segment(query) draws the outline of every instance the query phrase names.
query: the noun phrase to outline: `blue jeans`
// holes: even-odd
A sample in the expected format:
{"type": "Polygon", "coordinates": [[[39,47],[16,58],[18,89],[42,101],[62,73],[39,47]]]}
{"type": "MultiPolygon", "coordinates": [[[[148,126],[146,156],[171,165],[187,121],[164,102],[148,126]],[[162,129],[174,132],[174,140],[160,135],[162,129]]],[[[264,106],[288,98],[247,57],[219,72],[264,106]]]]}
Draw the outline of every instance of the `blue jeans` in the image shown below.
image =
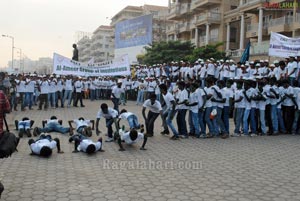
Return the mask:
{"type": "Polygon", "coordinates": [[[119,98],[113,98],[111,99],[112,101],[114,106],[113,109],[116,109],[114,110],[118,111],[119,114],[119,98]]]}
{"type": "Polygon", "coordinates": [[[255,111],[256,109],[254,108],[250,108],[252,109],[245,109],[244,114],[243,120],[243,124],[244,134],[248,135],[249,133],[249,131],[248,120],[250,114],[250,121],[251,131],[252,133],[256,133],[256,128],[255,111]]]}
{"type": "Polygon", "coordinates": [[[282,111],[280,108],[277,108],[277,114],[280,130],[282,132],[286,132],[286,130],[283,118],[282,111]]]}
{"type": "Polygon", "coordinates": [[[205,112],[201,110],[199,110],[198,113],[198,119],[201,131],[200,130],[201,134],[203,134],[205,137],[206,133],[206,129],[204,121],[204,116],[205,112]]]}
{"type": "Polygon", "coordinates": [[[207,107],[205,111],[205,120],[209,130],[209,133],[213,135],[216,135],[216,131],[214,127],[213,122],[210,118],[210,115],[212,111],[212,107],[207,107]]]}
{"type": "Polygon", "coordinates": [[[167,114],[166,121],[167,126],[171,129],[174,135],[174,136],[178,136],[178,132],[172,122],[173,119],[176,113],[176,109],[175,111],[173,111],[170,109],[169,109],[163,114],[167,114]]]}
{"type": "Polygon", "coordinates": [[[136,104],[138,105],[139,104],[143,104],[144,100],[144,90],[138,90],[137,99],[136,104]]]}
{"type": "Polygon", "coordinates": [[[127,119],[128,122],[131,130],[133,128],[139,129],[140,128],[140,124],[139,124],[137,116],[133,114],[133,115],[128,116],[127,119]]]}
{"type": "Polygon", "coordinates": [[[271,105],[271,118],[272,122],[273,132],[276,133],[279,131],[278,128],[278,120],[277,109],[277,105],[275,104],[276,105],[271,105]]]}
{"type": "Polygon", "coordinates": [[[236,108],[235,119],[235,124],[236,122],[235,127],[234,133],[238,134],[240,133],[240,129],[242,125],[243,116],[244,112],[245,109],[243,108],[236,108]]]}
{"type": "Polygon", "coordinates": [[[222,134],[228,134],[228,132],[227,132],[223,121],[222,120],[222,114],[223,108],[217,107],[217,115],[216,119],[218,126],[219,127],[222,134]]]}
{"type": "Polygon", "coordinates": [[[107,129],[108,137],[111,138],[114,136],[112,135],[113,133],[112,125],[114,122],[113,118],[109,119],[106,119],[106,125],[107,129]]]}
{"type": "Polygon", "coordinates": [[[52,92],[54,93],[49,93],[48,96],[48,102],[50,102],[51,107],[55,107],[55,102],[56,94],[55,93],[57,92],[52,92]]]}
{"type": "Polygon", "coordinates": [[[95,100],[95,97],[96,91],[97,90],[94,89],[90,90],[90,100],[93,101],[95,100]]]}
{"type": "Polygon", "coordinates": [[[265,110],[259,110],[260,116],[260,122],[261,126],[262,134],[265,135],[267,131],[266,127],[265,118],[265,110]]]}
{"type": "Polygon", "coordinates": [[[223,120],[226,132],[229,133],[229,106],[224,106],[223,111],[223,119],[222,117],[223,120]]]}
{"type": "Polygon", "coordinates": [[[28,105],[29,107],[29,109],[31,109],[33,104],[33,92],[26,92],[25,95],[25,105],[28,105]]]}
{"type": "Polygon", "coordinates": [[[200,135],[199,120],[199,118],[198,113],[193,113],[195,112],[190,111],[193,125],[195,133],[195,135],[199,137],[200,135]]]}
{"type": "Polygon", "coordinates": [[[66,100],[67,100],[67,105],[70,106],[72,98],[72,90],[65,90],[63,101],[63,105],[64,105],[66,100]]]}
{"type": "Polygon", "coordinates": [[[295,113],[294,121],[293,124],[292,129],[292,133],[295,133],[293,134],[297,133],[298,123],[300,112],[300,110],[297,110],[295,113]]]}
{"type": "Polygon", "coordinates": [[[182,135],[188,136],[187,135],[187,130],[186,119],[186,115],[187,109],[178,109],[177,111],[177,115],[176,119],[179,133],[182,135]]]}
{"type": "Polygon", "coordinates": [[[46,128],[40,128],[38,129],[40,133],[41,132],[47,133],[50,132],[58,132],[64,134],[69,132],[70,130],[70,128],[68,127],[64,127],[58,123],[56,122],[49,122],[51,123],[47,123],[45,127],[46,128]]]}
{"type": "Polygon", "coordinates": [[[95,94],[96,92],[95,96],[96,100],[99,100],[100,98],[100,89],[96,89],[95,94]]]}

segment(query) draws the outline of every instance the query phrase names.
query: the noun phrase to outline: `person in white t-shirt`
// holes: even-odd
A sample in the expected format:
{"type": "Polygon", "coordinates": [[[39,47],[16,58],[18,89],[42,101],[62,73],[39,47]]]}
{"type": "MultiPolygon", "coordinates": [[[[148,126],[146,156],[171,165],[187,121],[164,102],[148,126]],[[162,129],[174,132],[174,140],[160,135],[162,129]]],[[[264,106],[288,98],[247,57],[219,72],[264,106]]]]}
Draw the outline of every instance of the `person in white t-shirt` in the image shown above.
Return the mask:
{"type": "Polygon", "coordinates": [[[233,103],[234,103],[235,113],[234,117],[235,127],[233,136],[240,136],[243,122],[243,116],[245,108],[245,99],[242,88],[243,84],[242,80],[236,80],[236,82],[237,90],[235,91],[233,103]]]}
{"type": "Polygon", "coordinates": [[[139,123],[138,118],[134,113],[130,112],[129,113],[126,109],[122,109],[120,112],[120,113],[118,117],[118,125],[121,119],[127,120],[130,127],[130,129],[135,128],[135,129],[139,129],[144,127],[144,125],[139,123]]]}
{"type": "Polygon", "coordinates": [[[159,115],[159,113],[162,117],[162,108],[160,102],[156,100],[156,95],[154,94],[150,94],[150,97],[144,102],[142,112],[145,122],[147,135],[148,137],[152,137],[154,133],[154,125],[155,121],[159,115]],[[146,115],[146,109],[150,110],[148,112],[147,118],[146,115]]]}
{"type": "Polygon", "coordinates": [[[69,141],[71,144],[74,140],[74,149],[73,153],[82,152],[89,154],[92,154],[98,152],[98,151],[103,152],[105,151],[102,148],[102,139],[101,137],[95,142],[88,138],[84,135],[80,134],[75,134],[77,135],[74,135],[69,138],[69,141]]]}
{"type": "Polygon", "coordinates": [[[114,107],[113,108],[117,111],[119,112],[119,106],[121,95],[122,93],[126,93],[125,92],[124,88],[122,88],[122,81],[120,80],[118,80],[117,86],[115,86],[112,88],[111,99],[113,103],[114,107]]]}
{"type": "Polygon", "coordinates": [[[80,102],[81,107],[85,107],[84,103],[83,105],[82,95],[82,91],[84,86],[83,87],[83,82],[81,77],[79,77],[75,79],[75,83],[74,84],[76,97],[75,98],[74,107],[78,107],[77,105],[78,103],[78,99],[80,102]]]}
{"type": "Polygon", "coordinates": [[[50,87],[49,83],[47,79],[47,77],[43,77],[41,81],[38,84],[38,86],[40,90],[39,102],[39,106],[38,110],[42,110],[42,107],[44,103],[44,110],[47,110],[48,108],[48,99],[49,87],[50,87]]]}
{"type": "Polygon", "coordinates": [[[21,118],[23,119],[19,121],[17,120],[15,120],[16,131],[17,130],[19,131],[18,135],[21,139],[25,133],[28,137],[31,137],[32,136],[30,130],[34,123],[34,121],[29,119],[28,117],[23,117],[25,118],[21,118]]]}
{"type": "Polygon", "coordinates": [[[76,127],[76,129],[74,129],[78,132],[77,133],[84,135],[88,137],[91,137],[92,135],[92,130],[94,130],[94,126],[95,122],[94,120],[86,120],[82,117],[81,117],[77,119],[71,120],[68,122],[70,126],[71,130],[72,128],[73,130],[72,123],[75,123],[76,127]],[[92,127],[89,125],[92,124],[92,127]]]}
{"type": "Polygon", "coordinates": [[[64,89],[65,89],[64,93],[63,102],[62,106],[64,107],[65,101],[67,101],[67,107],[70,107],[72,99],[73,85],[73,81],[71,77],[72,76],[67,75],[65,80],[64,81],[64,89]]]}
{"type": "Polygon", "coordinates": [[[124,146],[123,148],[122,142],[124,142],[128,145],[132,145],[138,142],[139,141],[143,140],[143,143],[140,149],[141,150],[146,150],[145,146],[147,142],[147,136],[143,134],[144,130],[145,129],[141,129],[141,131],[139,132],[134,128],[133,128],[129,131],[127,131],[127,132],[121,129],[119,129],[118,143],[120,148],[119,151],[125,151],[124,146]]]}
{"type": "Polygon", "coordinates": [[[33,131],[33,135],[36,136],[42,133],[57,132],[62,133],[60,134],[65,134],[69,132],[71,136],[72,134],[73,136],[73,130],[69,127],[63,127],[62,124],[62,120],[60,120],[55,116],[51,116],[50,119],[42,121],[43,128],[35,127],[33,131]]]}
{"type": "Polygon", "coordinates": [[[102,117],[105,118],[106,122],[107,131],[108,137],[106,141],[104,142],[110,142],[114,141],[112,125],[115,124],[117,132],[119,129],[117,123],[117,119],[118,113],[119,112],[114,109],[109,107],[108,106],[106,103],[102,103],[96,117],[96,134],[98,135],[100,134],[99,127],[99,122],[102,117]]]}
{"type": "Polygon", "coordinates": [[[49,135],[45,135],[45,133],[42,133],[39,138],[39,139],[36,140],[30,139],[28,142],[29,145],[31,150],[31,155],[36,155],[44,157],[50,157],[52,154],[52,150],[57,147],[57,153],[65,153],[61,150],[60,145],[60,140],[57,138],[51,139],[53,138],[49,135]]]}
{"type": "Polygon", "coordinates": [[[185,87],[185,82],[181,81],[177,83],[178,87],[178,92],[176,95],[176,104],[177,113],[176,120],[178,128],[179,135],[182,135],[183,138],[188,138],[187,128],[186,121],[186,115],[188,107],[186,104],[188,102],[189,96],[187,91],[185,87]]]}

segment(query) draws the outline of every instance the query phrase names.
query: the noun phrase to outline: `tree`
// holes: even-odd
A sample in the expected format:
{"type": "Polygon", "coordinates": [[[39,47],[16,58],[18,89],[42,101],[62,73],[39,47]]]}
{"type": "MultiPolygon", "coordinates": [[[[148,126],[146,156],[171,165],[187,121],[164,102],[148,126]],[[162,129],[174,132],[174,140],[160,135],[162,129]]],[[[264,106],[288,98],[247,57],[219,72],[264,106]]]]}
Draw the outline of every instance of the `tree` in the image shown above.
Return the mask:
{"type": "Polygon", "coordinates": [[[200,58],[205,60],[211,58],[213,58],[217,60],[222,59],[229,59],[227,58],[226,57],[226,53],[223,51],[219,51],[218,48],[224,44],[222,43],[223,42],[212,45],[207,45],[203,47],[195,48],[192,53],[192,54],[187,56],[188,61],[193,62],[200,58]]]}
{"type": "Polygon", "coordinates": [[[229,59],[225,57],[226,53],[217,49],[224,44],[223,43],[219,43],[212,45],[208,45],[204,47],[196,48],[190,41],[186,42],[174,41],[170,41],[168,42],[163,42],[155,43],[147,47],[145,47],[146,51],[146,55],[138,55],[137,59],[138,59],[139,63],[144,64],[151,65],[159,63],[167,63],[173,61],[179,61],[183,60],[184,61],[195,62],[198,58],[205,59],[213,58],[216,59],[229,59]]]}
{"type": "Polygon", "coordinates": [[[158,63],[166,63],[171,61],[175,61],[186,60],[187,55],[189,55],[193,53],[194,47],[191,43],[190,41],[186,42],[174,41],[170,41],[168,42],[164,42],[154,43],[148,47],[145,47],[147,53],[143,56],[145,57],[139,56],[139,61],[140,61],[144,64],[152,65],[158,63]]]}

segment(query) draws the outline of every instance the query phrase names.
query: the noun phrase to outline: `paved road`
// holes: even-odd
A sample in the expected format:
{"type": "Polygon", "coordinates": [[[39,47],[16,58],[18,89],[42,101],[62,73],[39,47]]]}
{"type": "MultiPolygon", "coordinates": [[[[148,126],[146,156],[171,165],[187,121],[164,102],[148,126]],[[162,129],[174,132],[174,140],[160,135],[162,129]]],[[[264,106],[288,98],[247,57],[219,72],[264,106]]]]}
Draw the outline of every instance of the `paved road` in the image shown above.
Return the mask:
{"type": "MultiPolygon", "coordinates": [[[[0,174],[6,189],[2,195],[2,200],[21,201],[48,201],[52,200],[59,201],[77,200],[86,201],[92,200],[134,201],[151,200],[160,201],[193,200],[197,201],[204,200],[214,201],[233,200],[245,201],[250,200],[284,200],[289,201],[300,200],[300,136],[248,137],[237,137],[224,140],[220,139],[196,139],[192,138],[173,141],[159,134],[162,120],[158,119],[155,128],[155,136],[149,140],[146,146],[147,151],[140,151],[137,145],[131,147],[125,146],[126,152],[119,152],[117,143],[104,143],[105,152],[89,156],[83,153],[72,153],[73,145],[68,143],[68,137],[60,134],[53,134],[61,139],[64,154],[55,153],[48,159],[30,156],[27,136],[20,141],[19,152],[14,154],[11,158],[1,160],[0,167],[0,174]]],[[[102,101],[94,102],[85,101],[86,108],[67,108],[51,109],[44,111],[35,110],[10,114],[9,119],[20,119],[25,115],[36,121],[35,125],[41,126],[41,121],[48,118],[52,115],[56,115],[64,121],[65,127],[68,120],[83,116],[87,119],[94,119],[102,101]]],[[[129,102],[126,110],[136,112],[142,120],[141,107],[129,102]]],[[[102,134],[106,133],[103,118],[101,122],[102,134]]],[[[98,138],[93,134],[94,139],[98,138]]]]}

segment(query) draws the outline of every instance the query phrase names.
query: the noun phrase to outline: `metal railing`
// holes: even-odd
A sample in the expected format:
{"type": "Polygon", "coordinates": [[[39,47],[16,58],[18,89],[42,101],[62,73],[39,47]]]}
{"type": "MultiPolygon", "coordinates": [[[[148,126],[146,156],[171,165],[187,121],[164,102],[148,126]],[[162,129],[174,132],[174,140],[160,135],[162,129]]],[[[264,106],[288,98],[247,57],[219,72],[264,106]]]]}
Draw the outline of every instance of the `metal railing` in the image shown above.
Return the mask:
{"type": "Polygon", "coordinates": [[[201,15],[198,15],[196,19],[197,22],[208,20],[220,21],[221,19],[221,14],[217,12],[208,12],[201,15]]]}
{"type": "Polygon", "coordinates": [[[287,25],[285,24],[290,25],[292,22],[293,24],[293,17],[291,16],[283,16],[283,17],[272,19],[271,19],[269,23],[269,27],[271,27],[281,25],[287,25]]]}

